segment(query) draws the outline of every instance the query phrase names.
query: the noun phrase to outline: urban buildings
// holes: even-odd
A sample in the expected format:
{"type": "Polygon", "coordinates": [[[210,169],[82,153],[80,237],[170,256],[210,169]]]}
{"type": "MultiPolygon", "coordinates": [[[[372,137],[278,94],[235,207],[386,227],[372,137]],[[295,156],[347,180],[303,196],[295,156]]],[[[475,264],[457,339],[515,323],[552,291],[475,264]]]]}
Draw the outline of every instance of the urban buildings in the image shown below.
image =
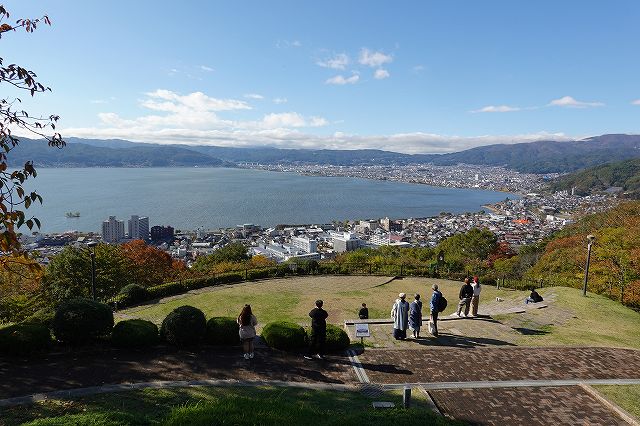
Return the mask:
{"type": "Polygon", "coordinates": [[[132,215],[128,222],[128,235],[130,239],[140,239],[145,241],[149,239],[149,217],[140,217],[136,215],[132,215]]]}
{"type": "Polygon", "coordinates": [[[109,243],[117,243],[125,238],[125,234],[124,221],[117,220],[115,216],[109,216],[109,219],[102,223],[102,231],[103,241],[109,243]]]}

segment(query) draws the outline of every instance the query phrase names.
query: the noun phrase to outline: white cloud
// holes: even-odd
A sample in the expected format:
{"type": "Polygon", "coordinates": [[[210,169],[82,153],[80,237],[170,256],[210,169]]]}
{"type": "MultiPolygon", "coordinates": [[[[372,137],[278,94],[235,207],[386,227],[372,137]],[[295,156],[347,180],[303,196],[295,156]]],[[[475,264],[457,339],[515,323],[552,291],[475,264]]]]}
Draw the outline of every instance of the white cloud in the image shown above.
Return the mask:
{"type": "Polygon", "coordinates": [[[604,106],[604,103],[600,102],[587,102],[579,101],[570,96],[565,96],[558,99],[552,100],[547,106],[556,106],[572,108],[584,108],[604,106]]]}
{"type": "Polygon", "coordinates": [[[268,114],[263,118],[262,123],[265,128],[281,128],[302,127],[306,127],[307,125],[306,121],[303,116],[295,112],[288,112],[286,113],[274,113],[268,114]]]}
{"type": "Polygon", "coordinates": [[[278,40],[276,43],[276,47],[279,49],[283,49],[293,47],[293,48],[297,48],[302,47],[302,43],[298,40],[278,40]]]}
{"type": "Polygon", "coordinates": [[[208,66],[204,65],[200,65],[200,69],[203,71],[207,72],[211,72],[215,70],[214,69],[208,66]]]}
{"type": "Polygon", "coordinates": [[[382,52],[378,51],[371,51],[366,48],[362,48],[360,52],[359,61],[360,64],[375,68],[379,67],[386,63],[390,63],[393,61],[393,57],[391,55],[387,55],[382,52]]]}
{"type": "Polygon", "coordinates": [[[354,84],[358,82],[360,78],[358,74],[353,74],[352,76],[345,78],[344,76],[340,75],[335,76],[326,80],[325,84],[339,85],[354,84]]]}
{"type": "Polygon", "coordinates": [[[273,103],[278,104],[283,104],[288,102],[288,99],[286,98],[282,98],[278,97],[273,99],[273,103]]]}
{"type": "Polygon", "coordinates": [[[260,100],[264,99],[264,96],[263,96],[259,94],[254,93],[250,93],[248,94],[244,94],[244,97],[249,99],[260,100]]]}
{"type": "Polygon", "coordinates": [[[384,69],[377,69],[374,74],[374,78],[377,79],[384,79],[389,77],[390,75],[388,71],[384,69]]]}
{"type": "Polygon", "coordinates": [[[634,105],[640,105],[640,99],[639,99],[632,101],[631,104],[634,105]]]}
{"type": "Polygon", "coordinates": [[[425,67],[422,65],[417,65],[411,68],[412,72],[416,73],[420,73],[425,70],[425,67]]]}
{"type": "Polygon", "coordinates": [[[188,109],[196,111],[225,111],[247,109],[252,109],[246,102],[232,99],[219,99],[208,96],[201,92],[194,92],[187,95],[180,95],[174,92],[167,90],[159,89],[153,92],[146,93],[148,99],[141,101],[141,105],[146,108],[159,111],[174,112],[179,112],[188,109]]]}
{"type": "Polygon", "coordinates": [[[521,109],[522,108],[503,105],[497,106],[489,105],[476,110],[472,110],[471,112],[476,113],[487,113],[487,112],[491,113],[500,112],[498,113],[509,112],[520,111],[521,109]]]}
{"type": "Polygon", "coordinates": [[[334,69],[344,70],[350,62],[349,56],[344,53],[340,53],[335,55],[332,57],[322,60],[317,61],[316,64],[322,67],[334,69]]]}

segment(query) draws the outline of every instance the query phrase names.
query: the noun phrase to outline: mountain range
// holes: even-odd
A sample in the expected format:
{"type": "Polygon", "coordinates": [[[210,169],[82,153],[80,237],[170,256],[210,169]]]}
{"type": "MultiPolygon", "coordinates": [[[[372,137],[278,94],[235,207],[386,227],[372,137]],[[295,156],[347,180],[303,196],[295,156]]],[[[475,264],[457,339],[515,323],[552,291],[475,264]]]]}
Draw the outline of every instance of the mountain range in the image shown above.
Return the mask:
{"type": "Polygon", "coordinates": [[[487,145],[449,154],[406,154],[380,150],[332,150],[282,149],[266,147],[244,148],[219,147],[215,146],[165,145],[133,142],[124,140],[107,140],[67,138],[67,145],[64,149],[49,148],[45,142],[22,138],[20,144],[9,156],[11,163],[15,165],[31,160],[40,167],[208,167],[228,167],[240,163],[283,164],[383,165],[431,164],[440,165],[472,164],[477,165],[501,166],[521,172],[538,173],[565,173],[614,161],[620,161],[640,157],[640,135],[611,134],[573,141],[543,141],[524,143],[487,145]]]}

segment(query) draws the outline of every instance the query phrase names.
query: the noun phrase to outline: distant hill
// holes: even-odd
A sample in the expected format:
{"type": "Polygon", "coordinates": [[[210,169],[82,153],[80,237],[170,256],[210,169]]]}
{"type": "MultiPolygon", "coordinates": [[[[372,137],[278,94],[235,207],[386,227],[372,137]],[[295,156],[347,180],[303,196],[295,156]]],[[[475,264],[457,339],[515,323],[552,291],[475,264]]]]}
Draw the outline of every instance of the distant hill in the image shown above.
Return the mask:
{"type": "Polygon", "coordinates": [[[552,185],[552,190],[571,190],[573,187],[578,195],[585,195],[596,192],[600,192],[612,187],[621,187],[628,197],[640,199],[640,158],[605,164],[566,175],[556,180],[552,185]]]}
{"type": "Polygon", "coordinates": [[[446,165],[465,164],[501,166],[522,172],[537,173],[570,172],[614,161],[620,161],[640,157],[640,135],[618,135],[599,136],[577,141],[560,142],[556,141],[543,141],[527,143],[488,145],[450,154],[420,154],[412,155],[380,150],[331,150],[281,149],[268,147],[240,148],[209,146],[169,145],[138,143],[122,140],[99,140],[67,138],[68,146],[60,151],[35,144],[21,144],[11,160],[20,163],[32,158],[37,165],[52,166],[74,165],[79,166],[207,166],[228,165],[241,162],[269,164],[322,164],[345,165],[392,165],[425,164],[446,165]]]}
{"type": "Polygon", "coordinates": [[[43,167],[190,167],[197,166],[206,167],[227,166],[232,165],[217,158],[182,147],[140,144],[126,141],[119,141],[121,148],[97,146],[76,142],[73,138],[67,141],[67,145],[61,149],[48,147],[45,141],[20,138],[20,143],[12,152],[9,158],[12,165],[18,165],[23,164],[27,161],[33,161],[36,166],[43,167]]]}

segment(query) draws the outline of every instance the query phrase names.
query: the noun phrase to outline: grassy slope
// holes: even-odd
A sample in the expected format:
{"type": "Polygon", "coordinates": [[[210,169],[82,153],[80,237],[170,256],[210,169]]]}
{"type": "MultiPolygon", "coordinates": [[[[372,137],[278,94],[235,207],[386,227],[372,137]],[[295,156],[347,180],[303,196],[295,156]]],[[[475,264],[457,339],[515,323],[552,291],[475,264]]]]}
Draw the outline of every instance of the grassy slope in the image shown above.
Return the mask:
{"type": "MultiPolygon", "coordinates": [[[[216,316],[227,316],[236,317],[245,303],[249,303],[261,324],[276,320],[287,320],[302,323],[309,322],[308,312],[312,309],[316,299],[323,299],[329,315],[329,322],[340,325],[344,320],[356,318],[362,302],[368,303],[370,318],[388,318],[393,303],[401,291],[407,293],[409,302],[413,299],[413,294],[418,293],[423,296],[426,313],[433,283],[438,283],[449,303],[446,313],[454,312],[460,283],[445,280],[418,278],[407,278],[382,285],[390,277],[360,276],[324,276],[269,280],[237,285],[232,287],[218,288],[198,294],[193,294],[163,303],[147,305],[122,311],[126,315],[143,318],[159,324],[170,311],[181,305],[192,305],[203,310],[207,317],[216,316]]],[[[491,300],[509,293],[484,286],[482,299],[491,300]]]]}
{"type": "Polygon", "coordinates": [[[396,425],[400,419],[403,424],[462,424],[434,416],[418,392],[414,392],[414,406],[411,410],[375,411],[370,407],[373,400],[393,401],[401,407],[401,398],[398,393],[382,395],[372,399],[357,392],[336,392],[314,391],[292,388],[252,388],[198,387],[182,389],[151,389],[121,393],[97,395],[72,401],[50,401],[28,406],[13,407],[0,412],[0,424],[11,426],[35,420],[33,424],[44,425],[89,424],[131,424],[148,425],[163,424],[169,417],[173,424],[212,424],[211,419],[205,416],[213,414],[216,420],[225,422],[216,424],[265,424],[270,425],[301,424],[313,419],[313,424],[361,425],[368,423],[396,425]]]}
{"type": "Polygon", "coordinates": [[[625,410],[630,414],[640,421],[640,385],[627,385],[623,386],[593,386],[606,397],[625,410]]]}
{"type": "Polygon", "coordinates": [[[587,298],[583,297],[580,290],[562,287],[556,287],[552,289],[559,296],[555,304],[560,308],[572,310],[573,316],[565,325],[553,326],[548,329],[549,334],[536,336],[523,336],[520,343],[526,345],[585,345],[640,348],[640,341],[637,337],[640,326],[640,314],[618,303],[603,296],[589,293],[587,298]]]}

